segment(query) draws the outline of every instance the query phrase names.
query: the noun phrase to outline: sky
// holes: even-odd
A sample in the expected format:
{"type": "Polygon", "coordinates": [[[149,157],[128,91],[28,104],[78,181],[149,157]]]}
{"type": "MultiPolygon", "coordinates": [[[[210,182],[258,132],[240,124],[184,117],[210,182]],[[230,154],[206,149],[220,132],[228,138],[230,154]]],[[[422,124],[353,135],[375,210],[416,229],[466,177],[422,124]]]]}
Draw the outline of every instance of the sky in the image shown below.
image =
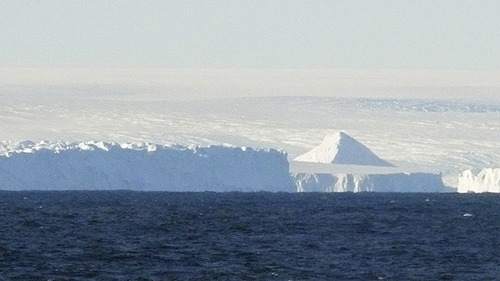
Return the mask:
{"type": "Polygon", "coordinates": [[[374,0],[314,1],[281,0],[267,1],[258,0],[248,1],[222,0],[217,1],[189,0],[175,1],[112,1],[106,0],[60,1],[0,0],[0,67],[72,68],[192,68],[287,69],[426,69],[494,71],[500,70],[500,0],[374,0]]]}

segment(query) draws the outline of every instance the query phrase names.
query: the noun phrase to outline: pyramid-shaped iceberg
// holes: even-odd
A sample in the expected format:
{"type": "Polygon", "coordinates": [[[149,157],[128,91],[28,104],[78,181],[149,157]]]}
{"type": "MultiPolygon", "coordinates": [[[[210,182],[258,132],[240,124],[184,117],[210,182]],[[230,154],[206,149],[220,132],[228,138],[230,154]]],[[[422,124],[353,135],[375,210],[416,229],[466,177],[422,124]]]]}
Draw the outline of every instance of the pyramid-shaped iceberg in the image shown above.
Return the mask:
{"type": "Polygon", "coordinates": [[[326,136],[321,144],[310,151],[294,159],[295,161],[308,162],[334,164],[362,165],[375,166],[384,166],[393,167],[394,165],[380,158],[376,155],[368,148],[350,136],[342,132],[338,132],[326,136]]]}

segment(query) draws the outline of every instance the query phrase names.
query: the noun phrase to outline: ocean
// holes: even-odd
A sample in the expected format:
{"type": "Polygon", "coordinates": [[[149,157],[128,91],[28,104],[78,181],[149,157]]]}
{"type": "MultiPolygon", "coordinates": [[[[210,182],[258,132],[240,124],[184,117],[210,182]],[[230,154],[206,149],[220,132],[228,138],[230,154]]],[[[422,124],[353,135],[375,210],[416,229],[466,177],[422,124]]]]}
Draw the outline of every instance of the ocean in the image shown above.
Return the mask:
{"type": "Polygon", "coordinates": [[[0,191],[0,280],[500,280],[500,195],[494,194],[362,193],[243,193],[239,192],[217,193],[210,192],[190,193],[120,191],[0,191]]]}

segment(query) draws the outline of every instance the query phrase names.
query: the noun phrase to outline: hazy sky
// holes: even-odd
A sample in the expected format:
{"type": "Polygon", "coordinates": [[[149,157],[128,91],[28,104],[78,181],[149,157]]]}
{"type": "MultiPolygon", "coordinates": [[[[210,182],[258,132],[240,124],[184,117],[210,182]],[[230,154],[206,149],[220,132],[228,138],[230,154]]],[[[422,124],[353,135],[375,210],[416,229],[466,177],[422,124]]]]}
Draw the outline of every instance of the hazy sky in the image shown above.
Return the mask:
{"type": "Polygon", "coordinates": [[[500,0],[394,0],[296,1],[292,0],[212,1],[123,1],[60,1],[50,0],[40,1],[2,0],[0,4],[0,67],[106,67],[129,68],[381,68],[482,70],[500,70],[500,0]]]}

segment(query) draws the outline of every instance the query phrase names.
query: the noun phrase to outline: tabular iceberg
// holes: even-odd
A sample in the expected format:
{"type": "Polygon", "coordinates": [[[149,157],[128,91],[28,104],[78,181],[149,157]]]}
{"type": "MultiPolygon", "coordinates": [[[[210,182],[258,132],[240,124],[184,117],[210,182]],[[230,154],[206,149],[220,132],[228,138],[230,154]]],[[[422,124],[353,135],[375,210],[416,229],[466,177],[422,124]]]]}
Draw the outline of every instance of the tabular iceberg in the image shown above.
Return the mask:
{"type": "Polygon", "coordinates": [[[462,193],[469,192],[491,192],[500,193],[500,168],[485,168],[476,175],[470,170],[466,170],[459,174],[457,191],[462,193]]]}
{"type": "Polygon", "coordinates": [[[250,191],[295,192],[296,188],[289,174],[289,164],[285,152],[272,149],[259,149],[217,146],[202,147],[164,146],[144,143],[124,144],[97,142],[68,143],[60,142],[55,143],[43,142],[38,143],[26,142],[14,145],[4,143],[0,150],[0,189],[9,190],[24,190],[28,189],[47,190],[100,190],[121,189],[175,191],[250,191]]]}
{"type": "Polygon", "coordinates": [[[452,189],[445,187],[440,174],[420,173],[405,173],[383,174],[365,174],[361,175],[351,174],[323,174],[298,173],[293,176],[297,187],[297,192],[451,192],[452,189]]]}

